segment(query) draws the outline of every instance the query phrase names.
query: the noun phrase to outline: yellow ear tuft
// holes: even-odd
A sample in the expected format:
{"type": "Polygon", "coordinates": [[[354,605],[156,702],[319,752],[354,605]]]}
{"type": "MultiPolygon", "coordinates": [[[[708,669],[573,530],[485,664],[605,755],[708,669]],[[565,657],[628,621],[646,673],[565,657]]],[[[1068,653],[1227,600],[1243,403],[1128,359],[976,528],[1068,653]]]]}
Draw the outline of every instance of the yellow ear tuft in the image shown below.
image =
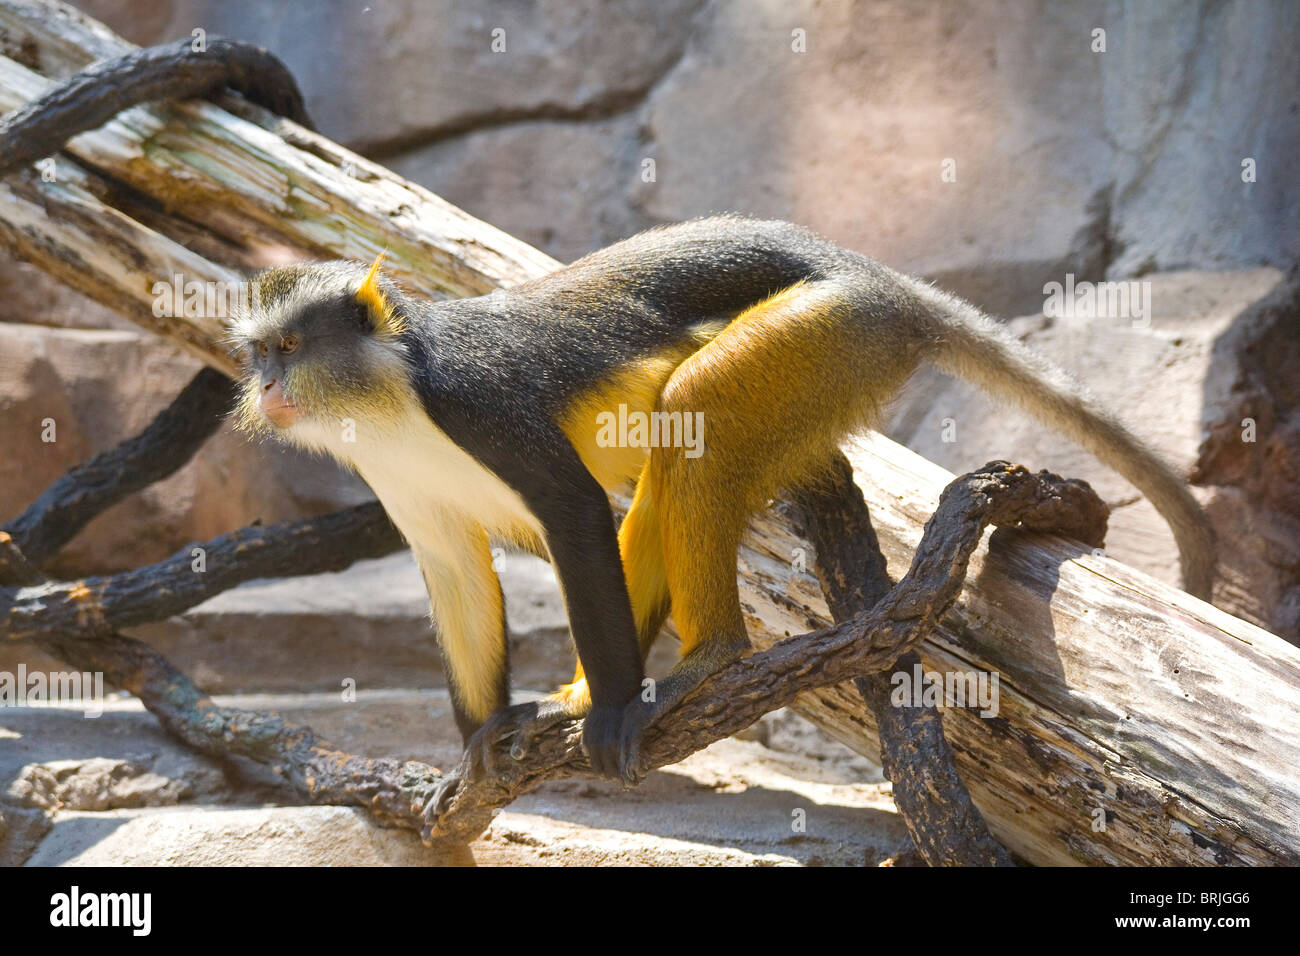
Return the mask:
{"type": "Polygon", "coordinates": [[[396,315],[392,306],[388,301],[379,285],[380,267],[386,255],[381,252],[373,264],[357,291],[356,296],[357,301],[367,306],[371,311],[377,334],[392,336],[400,334],[405,328],[401,318],[396,315]]]}

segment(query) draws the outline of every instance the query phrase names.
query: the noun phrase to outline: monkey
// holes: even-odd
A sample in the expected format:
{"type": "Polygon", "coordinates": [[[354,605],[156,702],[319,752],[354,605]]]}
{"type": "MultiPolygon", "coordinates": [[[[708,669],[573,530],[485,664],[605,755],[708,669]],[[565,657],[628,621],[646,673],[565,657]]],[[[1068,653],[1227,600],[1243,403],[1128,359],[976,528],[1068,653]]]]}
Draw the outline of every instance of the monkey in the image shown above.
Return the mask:
{"type": "Polygon", "coordinates": [[[1211,526],[1181,477],[1072,380],[971,304],[786,222],[726,215],[650,229],[514,288],[447,302],[410,296],[374,265],[344,261],[280,266],[253,277],[247,311],[232,323],[231,345],[244,361],[237,415],[241,428],[332,456],[361,475],[410,545],[424,580],[456,718],[474,774],[489,766],[494,744],[513,737],[512,755],[522,756],[542,730],[561,720],[583,718],[582,743],[596,774],[636,783],[641,736],[657,716],[750,648],[737,587],[737,549],[747,521],[781,490],[816,480],[846,436],[880,423],[882,408],[924,361],[1023,408],[1094,454],[1145,494],[1173,529],[1187,591],[1208,600],[1215,568],[1211,526]],[[490,549],[497,541],[548,557],[556,572],[579,662],[573,679],[540,701],[510,707],[503,603],[490,549]],[[609,439],[609,414],[690,415],[702,424],[702,448],[609,439]],[[643,702],[643,661],[670,613],[681,639],[681,657],[643,702]],[[616,528],[607,492],[630,489],[631,508],[616,528]]]}

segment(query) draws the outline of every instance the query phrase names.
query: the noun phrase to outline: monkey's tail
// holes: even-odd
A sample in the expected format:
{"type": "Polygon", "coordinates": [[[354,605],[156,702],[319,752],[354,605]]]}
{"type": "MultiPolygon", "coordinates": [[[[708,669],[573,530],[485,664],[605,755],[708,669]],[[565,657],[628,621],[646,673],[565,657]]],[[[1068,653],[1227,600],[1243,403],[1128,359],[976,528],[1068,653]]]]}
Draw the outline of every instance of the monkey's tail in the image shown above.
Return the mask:
{"type": "Polygon", "coordinates": [[[1215,572],[1214,535],[1206,516],[1181,475],[1089,396],[1087,391],[1062,371],[1034,354],[1006,329],[968,303],[917,281],[913,286],[931,313],[939,319],[935,347],[927,357],[940,368],[1019,406],[1072,439],[1137,487],[1170,525],[1180,554],[1184,590],[1209,601],[1215,572]]]}

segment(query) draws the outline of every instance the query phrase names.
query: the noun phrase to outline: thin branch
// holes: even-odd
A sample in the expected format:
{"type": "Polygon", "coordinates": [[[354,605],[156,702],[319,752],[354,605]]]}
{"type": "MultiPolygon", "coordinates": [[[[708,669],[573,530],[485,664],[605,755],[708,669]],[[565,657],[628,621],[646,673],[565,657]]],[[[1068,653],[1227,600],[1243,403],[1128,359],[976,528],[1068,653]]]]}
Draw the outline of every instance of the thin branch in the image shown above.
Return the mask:
{"type": "Polygon", "coordinates": [[[0,632],[13,641],[58,634],[73,640],[95,638],[115,630],[172,617],[238,584],[257,578],[293,576],[343,570],[358,560],[383,556],[404,547],[401,538],[378,502],[371,502],[331,514],[265,527],[251,526],[181,550],[163,562],[126,572],[68,582],[49,582],[37,586],[0,588],[0,632]]]}
{"type": "MultiPolygon", "coordinates": [[[[882,763],[893,788],[893,797],[918,852],[929,865],[1011,866],[1010,856],[993,837],[956,770],[954,756],[944,734],[939,710],[934,706],[893,706],[890,673],[884,671],[855,679],[854,684],[874,716],[879,729],[882,763]]],[[[816,571],[835,623],[843,622],[872,607],[887,595],[892,586],[862,492],[854,482],[852,467],[841,453],[835,457],[825,481],[794,493],[792,510],[816,550],[816,571]]],[[[910,649],[889,670],[910,672],[922,659],[910,649]]]]}
{"type": "Polygon", "coordinates": [[[94,63],[56,85],[44,95],[0,121],[0,177],[60,150],[72,136],[101,126],[123,110],[142,103],[205,96],[232,88],[251,100],[309,129],[313,128],[295,79],[284,64],[267,50],[252,44],[218,37],[207,39],[205,48],[196,50],[191,37],[160,46],[133,50],[121,56],[94,63]]]}
{"type": "Polygon", "coordinates": [[[216,431],[233,405],[235,392],[230,378],[207,367],[200,370],[177,397],[139,434],[75,467],[52,484],[25,512],[4,526],[24,555],[33,565],[42,566],[98,514],[126,497],[170,475],[189,461],[205,441],[216,431]]]}

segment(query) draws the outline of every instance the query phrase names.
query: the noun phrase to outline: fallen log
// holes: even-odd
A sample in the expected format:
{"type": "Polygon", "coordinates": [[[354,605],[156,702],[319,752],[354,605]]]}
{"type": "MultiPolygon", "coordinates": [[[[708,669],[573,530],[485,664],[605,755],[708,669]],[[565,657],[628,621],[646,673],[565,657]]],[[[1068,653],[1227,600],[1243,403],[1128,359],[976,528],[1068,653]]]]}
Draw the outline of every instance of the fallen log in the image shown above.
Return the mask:
{"type": "MultiPolygon", "coordinates": [[[[1030,862],[1111,864],[1300,863],[1300,652],[1276,637],[1064,539],[1001,530],[976,552],[962,596],[919,650],[927,667],[943,673],[984,671],[1000,677],[997,715],[983,719],[975,708],[946,707],[943,724],[965,782],[996,838],[1030,862]]],[[[53,182],[29,174],[0,182],[0,240],[75,287],[185,347],[219,369],[229,369],[218,316],[152,315],[153,283],[181,272],[188,279],[237,283],[243,268],[288,255],[369,257],[387,247],[396,275],[416,291],[438,296],[474,294],[547,272],[554,261],[325,139],[245,103],[188,103],[134,108],[101,129],[76,138],[59,160],[53,182]]],[[[740,552],[742,595],[752,638],[759,647],[827,624],[828,616],[805,544],[780,518],[765,514],[755,522],[740,552]]],[[[874,435],[847,447],[893,577],[902,576],[920,540],[922,526],[951,474],[874,435]]],[[[0,110],[14,109],[39,94],[50,81],[31,68],[66,69],[129,47],[51,4],[0,2],[0,50],[27,51],[25,64],[0,56],[0,110]]],[[[799,694],[794,709],[861,753],[878,758],[875,722],[851,684],[799,694]]]]}

